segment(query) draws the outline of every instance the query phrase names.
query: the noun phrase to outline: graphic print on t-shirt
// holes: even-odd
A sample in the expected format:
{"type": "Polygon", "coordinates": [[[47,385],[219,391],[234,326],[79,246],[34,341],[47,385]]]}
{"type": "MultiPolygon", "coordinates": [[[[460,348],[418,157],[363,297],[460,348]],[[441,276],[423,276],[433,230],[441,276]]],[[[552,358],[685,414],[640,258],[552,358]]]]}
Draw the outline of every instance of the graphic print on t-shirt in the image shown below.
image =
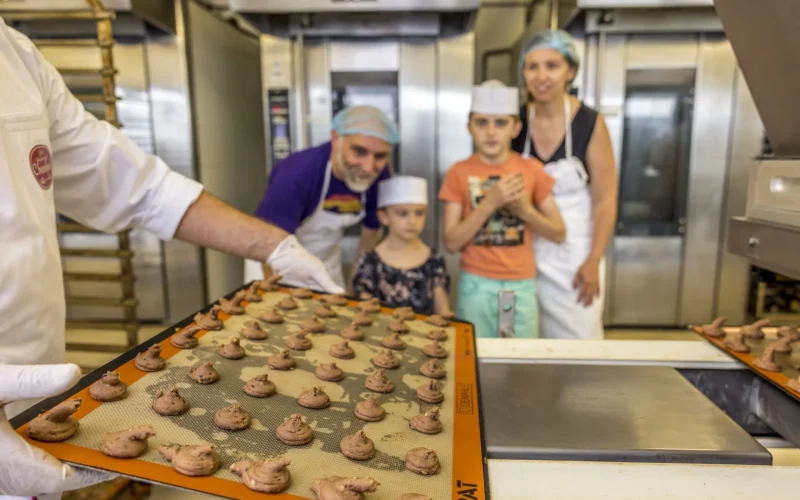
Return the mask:
{"type": "MultiPolygon", "coordinates": [[[[525,228],[522,220],[507,209],[501,208],[493,213],[474,237],[473,243],[478,246],[517,246],[524,243],[525,228]]],[[[475,176],[467,176],[470,201],[473,211],[500,178],[499,176],[492,176],[486,179],[475,176]]]]}
{"type": "Polygon", "coordinates": [[[329,193],[323,204],[323,209],[327,211],[342,214],[357,214],[361,212],[362,208],[361,197],[356,195],[347,193],[341,193],[335,194],[329,193]]]}

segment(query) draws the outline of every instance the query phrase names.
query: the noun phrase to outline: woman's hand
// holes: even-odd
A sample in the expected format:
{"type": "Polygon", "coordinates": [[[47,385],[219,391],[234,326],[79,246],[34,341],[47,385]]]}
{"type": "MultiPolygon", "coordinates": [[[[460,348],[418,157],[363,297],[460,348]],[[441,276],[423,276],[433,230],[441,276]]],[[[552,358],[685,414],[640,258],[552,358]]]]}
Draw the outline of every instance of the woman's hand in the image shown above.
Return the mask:
{"type": "Polygon", "coordinates": [[[573,280],[573,288],[579,290],[578,299],[578,303],[587,307],[591,305],[596,297],[598,297],[600,292],[599,269],[599,260],[588,258],[581,266],[578,270],[573,280]]]}

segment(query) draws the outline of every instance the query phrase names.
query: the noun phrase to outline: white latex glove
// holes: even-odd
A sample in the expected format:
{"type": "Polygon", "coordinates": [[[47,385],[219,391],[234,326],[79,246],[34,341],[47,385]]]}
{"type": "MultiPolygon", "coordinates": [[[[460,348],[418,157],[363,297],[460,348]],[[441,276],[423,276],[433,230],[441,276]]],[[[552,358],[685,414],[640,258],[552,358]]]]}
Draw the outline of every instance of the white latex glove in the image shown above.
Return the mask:
{"type": "Polygon", "coordinates": [[[276,274],[282,275],[282,282],[288,285],[308,288],[333,294],[344,294],[344,289],[335,283],[328,273],[322,261],[304,249],[295,236],[291,235],[281,241],[266,262],[276,274]]]}
{"type": "Polygon", "coordinates": [[[0,451],[0,494],[27,498],[77,489],[113,479],[113,474],[85,469],[76,469],[64,464],[48,453],[39,448],[32,446],[14,431],[1,408],[10,402],[25,399],[50,397],[62,393],[77,383],[81,376],[79,366],[72,364],[46,365],[8,365],[0,363],[0,451]]]}

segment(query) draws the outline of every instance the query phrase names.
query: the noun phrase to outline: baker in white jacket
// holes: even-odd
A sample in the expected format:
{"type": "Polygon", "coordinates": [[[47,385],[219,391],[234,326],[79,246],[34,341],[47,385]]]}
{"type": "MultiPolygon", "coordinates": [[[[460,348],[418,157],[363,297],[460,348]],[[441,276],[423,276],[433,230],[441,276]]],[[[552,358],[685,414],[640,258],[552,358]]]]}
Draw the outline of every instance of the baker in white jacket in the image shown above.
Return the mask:
{"type": "Polygon", "coordinates": [[[46,61],[30,40],[6,25],[0,17],[0,408],[0,474],[0,494],[30,497],[73,489],[101,479],[98,474],[70,468],[19,438],[5,419],[28,406],[31,398],[40,398],[66,390],[81,377],[77,366],[64,364],[65,299],[56,229],[56,211],[101,231],[114,232],[129,228],[143,228],[165,239],[176,238],[268,264],[283,276],[286,283],[339,293],[343,291],[329,277],[322,263],[301,247],[294,236],[258,219],[239,212],[203,190],[202,185],[175,172],[155,156],[147,155],[117,129],[87,113],[80,102],[69,92],[57,71],[46,61]]]}

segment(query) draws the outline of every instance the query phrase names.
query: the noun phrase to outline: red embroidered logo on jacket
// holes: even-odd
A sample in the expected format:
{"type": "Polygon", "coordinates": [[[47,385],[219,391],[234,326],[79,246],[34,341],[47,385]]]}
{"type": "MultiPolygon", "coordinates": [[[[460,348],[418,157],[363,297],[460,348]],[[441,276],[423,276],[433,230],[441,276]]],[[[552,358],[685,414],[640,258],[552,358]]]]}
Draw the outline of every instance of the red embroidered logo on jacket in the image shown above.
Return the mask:
{"type": "Polygon", "coordinates": [[[41,188],[46,190],[50,188],[52,184],[52,157],[49,148],[45,145],[40,144],[33,147],[29,154],[29,163],[34,176],[41,188]]]}

